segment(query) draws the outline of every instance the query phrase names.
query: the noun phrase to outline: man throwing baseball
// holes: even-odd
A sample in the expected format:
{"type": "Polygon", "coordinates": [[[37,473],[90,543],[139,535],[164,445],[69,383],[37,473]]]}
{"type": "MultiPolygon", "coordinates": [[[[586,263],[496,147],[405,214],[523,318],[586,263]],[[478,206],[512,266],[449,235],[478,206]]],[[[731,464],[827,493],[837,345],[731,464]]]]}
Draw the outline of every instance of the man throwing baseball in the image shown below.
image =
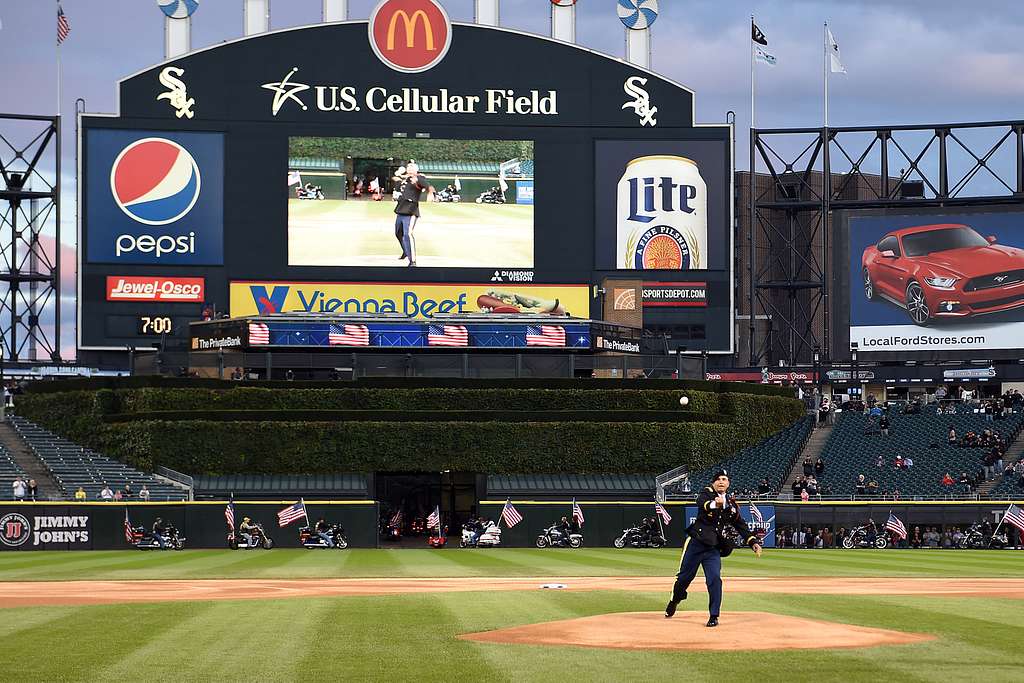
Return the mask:
{"type": "Polygon", "coordinates": [[[395,179],[400,182],[398,189],[399,197],[394,211],[396,215],[395,234],[402,247],[402,254],[398,259],[403,260],[408,258],[410,267],[416,266],[415,241],[413,235],[416,222],[420,215],[419,204],[423,193],[427,191],[428,199],[433,196],[434,188],[430,186],[425,177],[419,174],[417,164],[411,160],[405,167],[405,175],[395,179]]]}
{"type": "Polygon", "coordinates": [[[732,551],[732,543],[724,536],[725,526],[732,526],[760,558],[762,547],[757,536],[753,534],[741,516],[734,498],[725,496],[730,484],[728,472],[724,469],[716,471],[711,485],[703,489],[697,499],[697,516],[694,522],[687,528],[680,567],[673,589],[673,594],[665,609],[665,618],[671,618],[675,613],[679,602],[687,598],[687,589],[695,577],[699,567],[703,567],[709,596],[709,606],[710,618],[705,626],[714,627],[718,625],[722,597],[721,558],[729,555],[732,551]]]}

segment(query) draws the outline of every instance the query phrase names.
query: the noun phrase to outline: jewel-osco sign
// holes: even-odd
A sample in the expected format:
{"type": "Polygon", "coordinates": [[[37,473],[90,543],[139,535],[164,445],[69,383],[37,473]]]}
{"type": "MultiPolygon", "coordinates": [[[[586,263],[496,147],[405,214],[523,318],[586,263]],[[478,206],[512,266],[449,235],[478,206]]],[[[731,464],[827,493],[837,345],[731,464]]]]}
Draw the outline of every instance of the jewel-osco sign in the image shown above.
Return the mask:
{"type": "Polygon", "coordinates": [[[382,0],[371,13],[368,29],[371,47],[379,59],[389,67],[400,72],[413,73],[425,71],[433,67],[443,59],[450,47],[452,32],[450,19],[441,5],[434,0],[382,0]]]}

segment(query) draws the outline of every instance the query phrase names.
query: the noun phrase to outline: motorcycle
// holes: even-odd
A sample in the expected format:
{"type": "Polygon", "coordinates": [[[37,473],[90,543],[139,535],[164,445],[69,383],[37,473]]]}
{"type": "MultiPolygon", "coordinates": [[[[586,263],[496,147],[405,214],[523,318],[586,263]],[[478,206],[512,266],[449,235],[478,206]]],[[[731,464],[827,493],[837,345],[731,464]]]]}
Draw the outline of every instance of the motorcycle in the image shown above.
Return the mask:
{"type": "Polygon", "coordinates": [[[974,524],[965,533],[957,546],[962,549],[1004,549],[1009,545],[1007,535],[1002,533],[997,534],[990,536],[985,533],[984,525],[980,524],[974,524]]]}
{"type": "Polygon", "coordinates": [[[144,527],[140,526],[132,528],[132,545],[138,549],[143,550],[158,549],[171,550],[182,550],[186,539],[178,534],[178,530],[172,525],[168,524],[165,528],[164,538],[166,544],[162,549],[159,542],[153,535],[151,531],[147,531],[144,527]]]}
{"type": "Polygon", "coordinates": [[[461,197],[458,193],[446,188],[446,189],[438,191],[435,196],[435,201],[443,203],[457,203],[461,202],[461,197]]]}
{"type": "Polygon", "coordinates": [[[660,534],[646,535],[640,527],[633,527],[628,529],[624,529],[622,535],[614,540],[613,544],[615,548],[621,549],[627,546],[638,548],[660,548],[666,545],[666,539],[660,534]]]}
{"type": "Polygon", "coordinates": [[[442,548],[447,546],[447,525],[444,526],[443,533],[438,533],[438,529],[431,529],[427,541],[428,546],[434,548],[442,548]]]}
{"type": "Polygon", "coordinates": [[[489,547],[496,547],[501,545],[501,540],[502,530],[498,525],[492,522],[488,522],[484,527],[483,531],[474,541],[474,530],[467,525],[463,525],[460,543],[460,548],[489,547]]]}
{"type": "MultiPolygon", "coordinates": [[[[299,537],[300,545],[308,549],[327,548],[331,547],[313,528],[306,526],[299,529],[299,537]]],[[[333,542],[336,549],[344,549],[348,547],[348,543],[344,533],[344,527],[340,524],[330,524],[327,533],[333,542]]]]}
{"type": "Polygon", "coordinates": [[[262,524],[255,524],[255,530],[249,535],[253,538],[251,545],[245,536],[233,529],[228,532],[227,537],[228,547],[233,550],[242,549],[253,549],[260,548],[269,550],[274,546],[274,542],[266,533],[262,524]]]}
{"type": "Polygon", "coordinates": [[[296,189],[296,195],[299,200],[323,200],[326,198],[321,186],[317,186],[303,187],[301,186],[296,189]]]}
{"type": "Polygon", "coordinates": [[[555,547],[563,547],[578,548],[582,546],[583,542],[583,534],[576,532],[570,532],[567,536],[555,526],[551,526],[546,529],[537,537],[536,544],[536,548],[555,547]]]}
{"type": "Polygon", "coordinates": [[[843,547],[847,549],[858,548],[871,548],[884,549],[888,547],[889,541],[883,532],[876,532],[873,542],[869,542],[868,537],[868,526],[860,526],[852,529],[842,542],[843,547]]]}
{"type": "Polygon", "coordinates": [[[497,188],[492,188],[480,194],[475,200],[477,204],[503,204],[506,202],[502,192],[497,188]]]}

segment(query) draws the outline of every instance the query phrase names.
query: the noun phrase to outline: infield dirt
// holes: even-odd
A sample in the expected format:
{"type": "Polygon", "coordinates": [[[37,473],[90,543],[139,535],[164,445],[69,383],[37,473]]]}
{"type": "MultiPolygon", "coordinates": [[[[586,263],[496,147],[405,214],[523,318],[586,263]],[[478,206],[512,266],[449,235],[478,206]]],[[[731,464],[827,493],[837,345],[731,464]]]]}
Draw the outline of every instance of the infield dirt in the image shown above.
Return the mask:
{"type": "MultiPolygon", "coordinates": [[[[671,592],[673,577],[523,577],[511,578],[465,577],[461,578],[396,579],[378,578],[352,579],[237,579],[0,582],[0,608],[40,605],[65,605],[255,599],[261,600],[305,597],[386,595],[418,593],[539,590],[543,584],[564,584],[567,591],[617,590],[639,592],[671,592]]],[[[861,595],[927,595],[939,597],[992,597],[1024,599],[1024,579],[998,578],[926,578],[734,577],[724,579],[726,592],[861,595]]],[[[695,582],[690,591],[703,591],[704,586],[695,582]]]]}
{"type": "Polygon", "coordinates": [[[936,639],[932,635],[873,628],[759,612],[729,612],[723,615],[720,625],[714,629],[704,627],[706,615],[702,612],[679,613],[669,621],[659,612],[634,612],[616,613],[540,623],[463,635],[459,638],[480,642],[509,644],[577,646],[636,650],[735,650],[817,649],[827,642],[829,648],[855,648],[918,643],[936,639]]]}

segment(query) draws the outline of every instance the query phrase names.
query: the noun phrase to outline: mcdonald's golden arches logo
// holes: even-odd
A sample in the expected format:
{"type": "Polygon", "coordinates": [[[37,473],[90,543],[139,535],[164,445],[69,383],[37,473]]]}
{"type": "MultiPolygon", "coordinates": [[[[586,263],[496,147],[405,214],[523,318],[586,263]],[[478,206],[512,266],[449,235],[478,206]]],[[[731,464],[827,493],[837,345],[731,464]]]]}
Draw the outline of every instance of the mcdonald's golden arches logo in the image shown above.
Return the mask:
{"type": "Polygon", "coordinates": [[[368,29],[370,44],[378,58],[393,70],[409,73],[423,72],[431,68],[442,60],[450,47],[452,32],[450,19],[441,5],[434,0],[382,0],[371,13],[368,29]]]}

